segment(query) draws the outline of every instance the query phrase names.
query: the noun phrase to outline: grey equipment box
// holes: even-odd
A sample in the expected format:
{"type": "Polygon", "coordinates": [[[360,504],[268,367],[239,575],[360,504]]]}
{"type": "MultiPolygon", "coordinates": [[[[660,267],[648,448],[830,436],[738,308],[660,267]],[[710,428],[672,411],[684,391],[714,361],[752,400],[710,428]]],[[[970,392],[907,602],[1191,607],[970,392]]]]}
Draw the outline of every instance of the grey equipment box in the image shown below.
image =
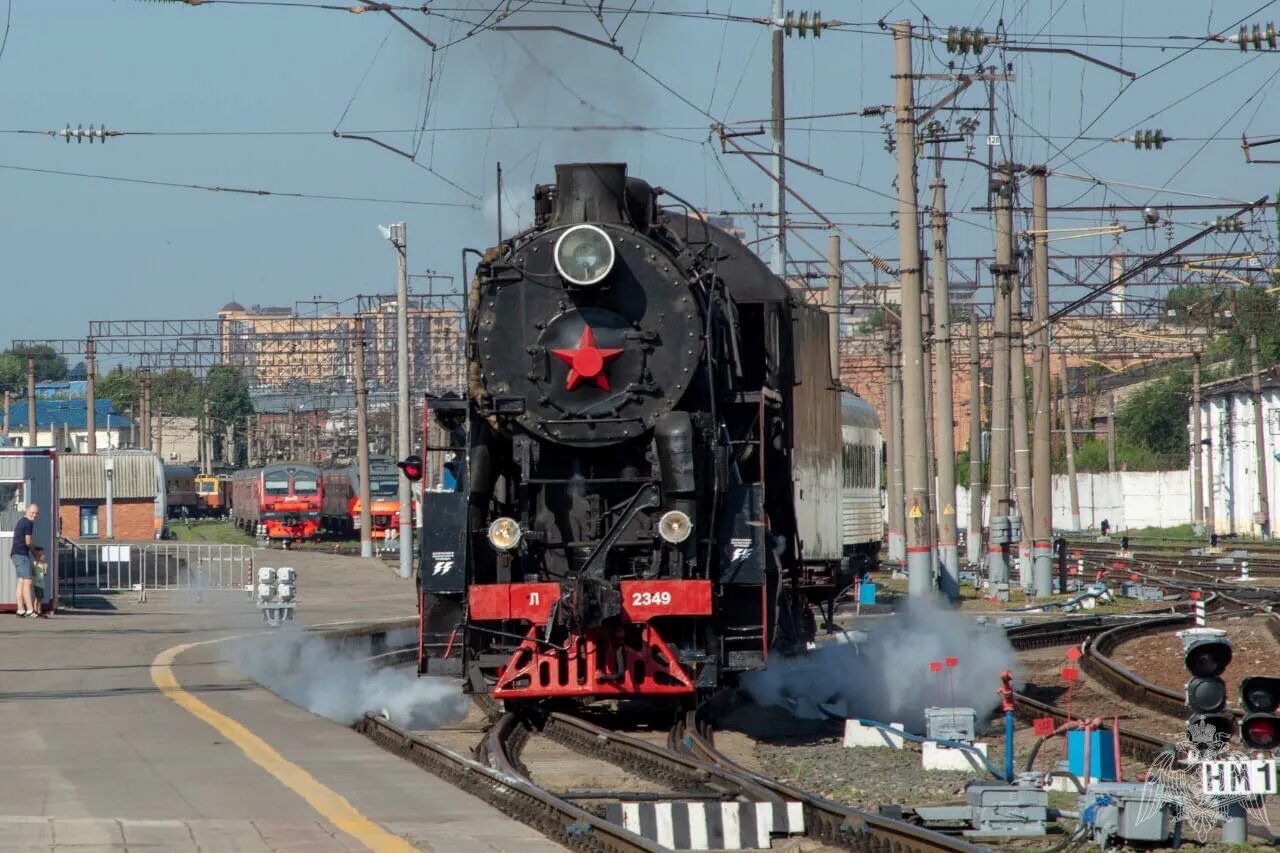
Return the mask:
{"type": "Polygon", "coordinates": [[[1039,836],[1045,834],[1045,823],[1048,817],[1048,793],[1040,788],[1022,785],[974,783],[969,785],[966,792],[968,805],[972,808],[972,824],[974,828],[970,835],[1021,836],[1039,836]]]}
{"type": "Polygon", "coordinates": [[[928,738],[936,740],[949,740],[971,742],[975,739],[977,717],[975,709],[963,707],[926,707],[926,733],[928,738]]]}
{"type": "Polygon", "coordinates": [[[1170,836],[1172,804],[1166,801],[1155,804],[1151,798],[1158,795],[1142,783],[1111,783],[1090,784],[1086,793],[1080,796],[1079,807],[1082,822],[1090,827],[1094,842],[1108,847],[1110,840],[1163,842],[1170,836]]]}

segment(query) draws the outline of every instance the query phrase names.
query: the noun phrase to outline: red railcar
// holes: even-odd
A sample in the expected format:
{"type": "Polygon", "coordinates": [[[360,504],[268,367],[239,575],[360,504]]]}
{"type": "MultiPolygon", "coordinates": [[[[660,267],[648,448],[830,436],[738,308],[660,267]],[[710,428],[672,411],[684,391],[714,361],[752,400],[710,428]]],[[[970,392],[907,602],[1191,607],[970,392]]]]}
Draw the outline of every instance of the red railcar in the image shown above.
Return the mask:
{"type": "Polygon", "coordinates": [[[261,524],[265,529],[267,538],[272,540],[303,541],[317,538],[320,532],[324,490],[319,470],[313,466],[295,463],[277,463],[266,467],[239,471],[232,478],[232,517],[238,527],[254,533],[261,524]]]}
{"type": "MultiPolygon", "coordinates": [[[[359,475],[358,465],[352,465],[337,469],[328,469],[323,472],[324,495],[323,506],[323,527],[332,533],[345,536],[358,532],[360,524],[359,475]]],[[[400,473],[393,460],[384,456],[371,456],[370,461],[371,517],[372,524],[371,539],[384,539],[389,529],[398,529],[400,520],[398,492],[400,473]]],[[[412,509],[416,521],[417,503],[413,500],[412,509]]]]}

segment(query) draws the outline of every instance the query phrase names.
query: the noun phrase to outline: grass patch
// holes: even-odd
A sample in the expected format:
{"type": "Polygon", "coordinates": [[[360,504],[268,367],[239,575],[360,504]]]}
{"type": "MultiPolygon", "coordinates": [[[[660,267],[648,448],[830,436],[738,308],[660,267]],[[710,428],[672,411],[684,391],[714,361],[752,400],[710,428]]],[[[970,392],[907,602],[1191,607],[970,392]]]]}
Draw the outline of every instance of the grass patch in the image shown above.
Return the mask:
{"type": "Polygon", "coordinates": [[[231,521],[215,520],[200,520],[188,522],[172,521],[167,524],[167,528],[175,541],[223,544],[255,545],[256,541],[254,537],[240,530],[231,521]]]}

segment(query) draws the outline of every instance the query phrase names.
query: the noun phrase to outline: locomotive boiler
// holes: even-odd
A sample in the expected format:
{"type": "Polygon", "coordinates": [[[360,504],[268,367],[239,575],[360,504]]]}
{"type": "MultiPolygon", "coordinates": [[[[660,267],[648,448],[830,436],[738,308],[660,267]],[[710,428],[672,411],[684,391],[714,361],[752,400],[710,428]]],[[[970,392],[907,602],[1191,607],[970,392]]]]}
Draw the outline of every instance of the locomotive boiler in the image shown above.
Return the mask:
{"type": "Polygon", "coordinates": [[[455,488],[425,495],[420,568],[420,672],[463,675],[469,688],[509,702],[555,698],[695,697],[804,644],[815,632],[812,604],[828,604],[855,572],[873,564],[880,534],[877,499],[873,529],[848,515],[854,484],[878,495],[879,433],[873,410],[834,381],[829,354],[829,317],[780,280],[738,239],[705,219],[672,194],[626,174],[625,164],[557,165],[555,184],[536,188],[534,226],[482,255],[469,292],[466,394],[427,400],[427,453],[448,457],[455,488]],[[850,541],[854,526],[867,538],[850,541]]]}

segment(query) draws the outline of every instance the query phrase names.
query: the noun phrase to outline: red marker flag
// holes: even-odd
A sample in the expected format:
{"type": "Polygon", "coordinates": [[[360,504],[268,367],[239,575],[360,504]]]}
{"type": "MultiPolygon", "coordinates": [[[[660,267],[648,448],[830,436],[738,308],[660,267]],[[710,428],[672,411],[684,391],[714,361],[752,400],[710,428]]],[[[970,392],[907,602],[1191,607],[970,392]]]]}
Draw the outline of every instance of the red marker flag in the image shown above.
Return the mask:
{"type": "Polygon", "coordinates": [[[941,661],[932,661],[929,665],[929,670],[934,673],[941,672],[943,665],[941,661]]]}
{"type": "Polygon", "coordinates": [[[958,665],[958,657],[947,657],[945,660],[945,664],[948,668],[952,668],[958,665]]]}
{"type": "Polygon", "coordinates": [[[1079,660],[1082,655],[1080,648],[1073,646],[1066,651],[1066,658],[1073,663],[1079,660]]]}
{"type": "Polygon", "coordinates": [[[1056,721],[1051,717],[1044,717],[1033,720],[1033,732],[1038,737],[1047,737],[1051,736],[1056,728],[1056,721]]]}
{"type": "Polygon", "coordinates": [[[1075,682],[1079,680],[1080,670],[1074,667],[1064,667],[1061,671],[1061,679],[1068,682],[1075,682]]]}

